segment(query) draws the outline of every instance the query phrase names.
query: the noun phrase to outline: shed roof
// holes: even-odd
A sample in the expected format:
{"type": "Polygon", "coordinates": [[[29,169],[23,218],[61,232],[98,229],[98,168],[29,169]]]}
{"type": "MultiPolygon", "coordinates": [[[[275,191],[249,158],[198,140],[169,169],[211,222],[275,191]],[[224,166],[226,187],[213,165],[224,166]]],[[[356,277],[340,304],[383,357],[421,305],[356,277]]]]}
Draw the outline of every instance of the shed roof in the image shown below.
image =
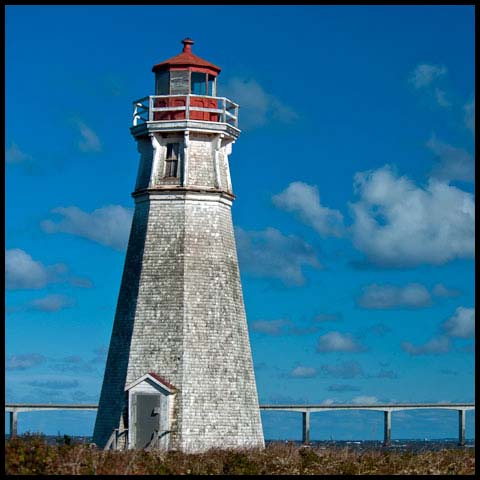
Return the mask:
{"type": "Polygon", "coordinates": [[[219,67],[195,55],[191,51],[191,46],[195,42],[188,37],[181,41],[184,44],[183,51],[179,54],[153,66],[152,71],[155,72],[161,70],[166,70],[172,67],[197,67],[204,68],[218,74],[221,70],[219,67]]]}
{"type": "Polygon", "coordinates": [[[129,390],[145,380],[149,379],[170,393],[176,392],[176,387],[154,372],[149,372],[136,380],[125,387],[125,391],[129,390]]]}

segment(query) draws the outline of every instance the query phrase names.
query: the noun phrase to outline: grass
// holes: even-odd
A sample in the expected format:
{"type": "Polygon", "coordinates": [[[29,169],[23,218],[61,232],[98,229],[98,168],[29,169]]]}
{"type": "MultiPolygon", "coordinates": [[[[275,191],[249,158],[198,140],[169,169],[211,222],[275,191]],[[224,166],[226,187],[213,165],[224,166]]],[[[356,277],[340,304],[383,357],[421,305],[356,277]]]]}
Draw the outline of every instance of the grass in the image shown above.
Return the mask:
{"type": "Polygon", "coordinates": [[[383,450],[367,451],[355,451],[348,448],[306,448],[292,444],[272,443],[263,450],[223,450],[215,449],[199,454],[187,454],[172,451],[168,452],[120,451],[103,451],[84,444],[74,444],[66,438],[57,440],[57,445],[48,445],[41,435],[28,434],[5,441],[5,473],[11,475],[19,474],[110,475],[138,475],[142,474],[171,475],[185,474],[190,475],[307,475],[428,474],[475,475],[475,449],[447,449],[438,451],[404,452],[383,450]]]}

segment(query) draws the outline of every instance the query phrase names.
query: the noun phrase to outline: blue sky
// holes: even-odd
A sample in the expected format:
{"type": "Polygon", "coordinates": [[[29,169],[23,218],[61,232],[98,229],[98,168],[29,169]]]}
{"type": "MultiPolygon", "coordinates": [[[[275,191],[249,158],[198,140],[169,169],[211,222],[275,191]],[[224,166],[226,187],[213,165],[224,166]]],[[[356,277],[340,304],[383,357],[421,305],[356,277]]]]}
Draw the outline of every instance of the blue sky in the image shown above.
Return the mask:
{"type": "MultiPolygon", "coordinates": [[[[180,52],[182,38],[194,38],[193,52],[221,67],[218,91],[240,104],[240,135],[229,160],[236,199],[232,211],[260,403],[302,403],[474,401],[474,8],[468,6],[10,6],[6,7],[6,400],[18,402],[97,402],[99,395],[122,272],[133,205],[132,197],[139,156],[130,129],[133,100],[155,93],[151,66],[180,52]]],[[[313,415],[311,438],[383,438],[381,413],[330,413],[313,415]]],[[[456,412],[394,413],[392,438],[456,436],[456,412]]],[[[89,435],[93,429],[93,413],[22,413],[19,429],[89,435]]],[[[299,414],[262,413],[265,438],[301,438],[299,414]]],[[[474,412],[467,412],[467,437],[474,437],[474,412]]]]}

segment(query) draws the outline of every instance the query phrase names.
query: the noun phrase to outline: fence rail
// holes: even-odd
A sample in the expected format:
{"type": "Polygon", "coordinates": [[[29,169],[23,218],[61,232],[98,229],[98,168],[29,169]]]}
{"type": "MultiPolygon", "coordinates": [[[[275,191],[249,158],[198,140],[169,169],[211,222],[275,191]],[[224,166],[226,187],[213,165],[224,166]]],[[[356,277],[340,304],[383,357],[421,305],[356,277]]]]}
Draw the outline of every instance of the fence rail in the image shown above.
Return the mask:
{"type": "Polygon", "coordinates": [[[238,115],[239,105],[225,97],[219,97],[205,96],[189,94],[190,95],[164,95],[146,96],[133,102],[133,127],[148,122],[160,122],[180,120],[225,123],[238,129],[238,115]]]}
{"type": "MultiPolygon", "coordinates": [[[[396,411],[418,409],[433,409],[454,410],[458,411],[459,426],[458,435],[458,443],[461,447],[465,445],[465,416],[466,410],[475,410],[475,403],[408,403],[403,404],[342,404],[320,405],[259,405],[260,410],[302,412],[302,439],[304,444],[310,443],[310,414],[316,412],[338,410],[369,410],[380,411],[384,413],[384,445],[387,446],[391,444],[391,418],[392,412],[396,411]]],[[[24,412],[42,410],[97,410],[99,405],[93,404],[29,404],[7,403],[5,406],[5,412],[10,412],[10,437],[17,436],[18,418],[18,412],[24,412]]],[[[121,435],[126,433],[126,430],[121,432],[113,432],[109,447],[117,444],[118,439],[121,435]]]]}

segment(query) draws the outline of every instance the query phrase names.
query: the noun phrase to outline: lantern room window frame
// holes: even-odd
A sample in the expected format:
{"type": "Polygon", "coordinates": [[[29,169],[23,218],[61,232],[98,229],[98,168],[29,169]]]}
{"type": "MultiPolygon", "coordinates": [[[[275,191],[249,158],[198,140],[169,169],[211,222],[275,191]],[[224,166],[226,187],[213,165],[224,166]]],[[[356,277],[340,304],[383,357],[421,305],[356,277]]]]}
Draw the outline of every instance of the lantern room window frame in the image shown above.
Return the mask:
{"type": "Polygon", "coordinates": [[[216,80],[217,76],[204,71],[194,70],[189,70],[189,94],[194,95],[216,97],[216,80]],[[199,93],[198,94],[193,92],[193,74],[199,74],[204,75],[205,81],[205,94],[199,93]]]}
{"type": "Polygon", "coordinates": [[[174,70],[170,70],[163,72],[157,72],[155,79],[155,95],[172,95],[171,88],[171,71],[188,71],[189,75],[189,83],[188,81],[190,95],[217,97],[217,76],[203,70],[191,69],[176,69],[174,70]],[[205,93],[193,93],[193,84],[192,80],[193,74],[199,74],[204,75],[205,81],[204,85],[205,93]],[[159,75],[166,74],[168,75],[166,82],[168,86],[168,93],[159,93],[159,75]]]}

